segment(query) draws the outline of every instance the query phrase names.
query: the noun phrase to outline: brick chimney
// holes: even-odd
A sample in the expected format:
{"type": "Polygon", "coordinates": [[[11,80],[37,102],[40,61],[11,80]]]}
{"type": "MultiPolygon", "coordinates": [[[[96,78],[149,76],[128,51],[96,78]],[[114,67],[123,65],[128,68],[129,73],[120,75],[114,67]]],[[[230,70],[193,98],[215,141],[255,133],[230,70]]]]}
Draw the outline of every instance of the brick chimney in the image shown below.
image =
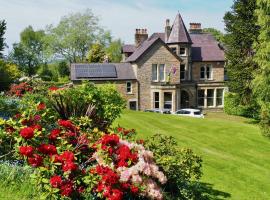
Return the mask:
{"type": "Polygon", "coordinates": [[[165,30],[165,42],[167,42],[169,38],[171,31],[170,20],[168,19],[166,19],[165,30]]]}
{"type": "Polygon", "coordinates": [[[147,29],[136,29],[135,32],[136,30],[135,35],[135,46],[137,47],[141,44],[146,40],[148,39],[148,36],[147,29]]]}
{"type": "Polygon", "coordinates": [[[190,23],[190,27],[189,32],[192,33],[202,33],[201,23],[190,23]]]}

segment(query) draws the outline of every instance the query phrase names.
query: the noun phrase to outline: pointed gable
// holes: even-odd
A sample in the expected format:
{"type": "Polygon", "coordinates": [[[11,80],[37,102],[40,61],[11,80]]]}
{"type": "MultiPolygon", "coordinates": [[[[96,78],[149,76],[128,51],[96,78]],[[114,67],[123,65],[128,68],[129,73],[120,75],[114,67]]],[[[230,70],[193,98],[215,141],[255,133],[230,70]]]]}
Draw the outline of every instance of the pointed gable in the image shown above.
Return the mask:
{"type": "Polygon", "coordinates": [[[192,43],[190,36],[186,28],[182,18],[180,14],[181,13],[178,13],[173,24],[172,29],[170,35],[168,39],[169,40],[165,42],[167,43],[192,43]]]}

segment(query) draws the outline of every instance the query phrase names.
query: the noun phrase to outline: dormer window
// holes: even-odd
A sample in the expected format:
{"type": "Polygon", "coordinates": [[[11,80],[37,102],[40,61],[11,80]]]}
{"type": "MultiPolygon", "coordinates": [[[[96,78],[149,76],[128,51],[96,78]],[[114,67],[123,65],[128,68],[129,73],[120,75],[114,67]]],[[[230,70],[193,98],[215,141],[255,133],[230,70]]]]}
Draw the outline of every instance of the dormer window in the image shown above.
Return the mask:
{"type": "Polygon", "coordinates": [[[186,54],[186,48],[182,47],[180,49],[180,56],[185,56],[186,54]]]}

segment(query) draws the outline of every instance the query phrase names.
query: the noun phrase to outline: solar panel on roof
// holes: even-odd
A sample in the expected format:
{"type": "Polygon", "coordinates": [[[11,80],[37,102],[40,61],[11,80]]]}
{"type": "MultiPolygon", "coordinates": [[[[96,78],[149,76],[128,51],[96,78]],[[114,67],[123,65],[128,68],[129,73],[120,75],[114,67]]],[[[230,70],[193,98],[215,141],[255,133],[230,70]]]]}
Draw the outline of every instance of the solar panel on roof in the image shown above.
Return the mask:
{"type": "Polygon", "coordinates": [[[111,64],[79,64],[81,65],[76,65],[75,68],[76,77],[79,78],[116,78],[117,76],[116,68],[115,65],[111,64]]]}

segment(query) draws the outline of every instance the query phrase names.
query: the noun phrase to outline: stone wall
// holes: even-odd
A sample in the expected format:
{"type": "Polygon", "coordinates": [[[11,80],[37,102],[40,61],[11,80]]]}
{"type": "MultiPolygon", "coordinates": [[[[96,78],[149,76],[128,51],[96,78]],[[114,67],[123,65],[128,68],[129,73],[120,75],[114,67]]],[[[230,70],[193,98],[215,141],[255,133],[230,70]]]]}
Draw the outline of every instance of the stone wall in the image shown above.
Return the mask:
{"type": "Polygon", "coordinates": [[[171,85],[180,84],[180,61],[164,46],[163,45],[161,41],[158,41],[151,47],[137,63],[137,77],[139,84],[139,106],[140,110],[151,109],[153,105],[152,106],[151,99],[152,93],[151,89],[151,85],[154,84],[166,85],[166,82],[154,83],[152,81],[152,64],[165,64],[165,70],[168,74],[171,68],[172,67],[176,67],[176,74],[171,76],[171,80],[170,83],[171,85]]]}

